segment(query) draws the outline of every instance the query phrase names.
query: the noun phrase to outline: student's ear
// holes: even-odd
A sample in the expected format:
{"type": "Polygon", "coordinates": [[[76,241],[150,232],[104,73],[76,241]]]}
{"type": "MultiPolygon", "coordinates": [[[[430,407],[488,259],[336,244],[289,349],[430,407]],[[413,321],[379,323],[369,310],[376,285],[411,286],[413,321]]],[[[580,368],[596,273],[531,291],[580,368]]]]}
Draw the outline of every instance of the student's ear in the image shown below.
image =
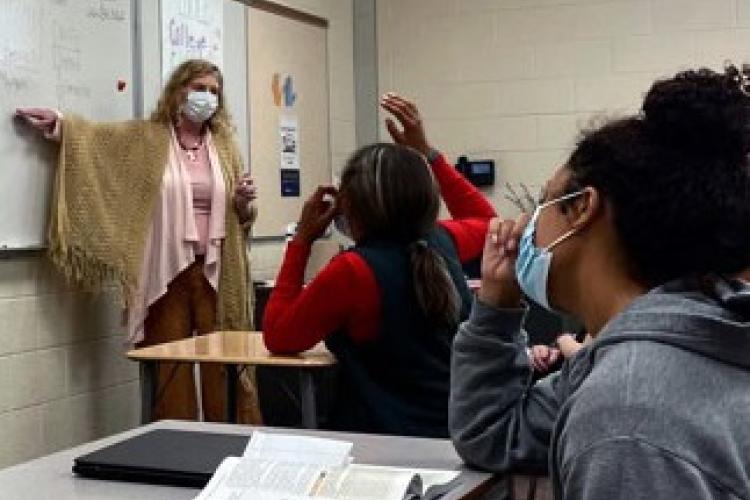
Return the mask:
{"type": "Polygon", "coordinates": [[[572,228],[577,229],[581,229],[591,224],[594,219],[601,215],[603,211],[602,198],[598,190],[594,187],[586,187],[583,191],[581,195],[572,200],[567,210],[567,216],[572,228]]]}
{"type": "Polygon", "coordinates": [[[334,202],[336,206],[336,215],[345,215],[348,211],[349,207],[348,205],[348,201],[345,196],[344,197],[340,189],[334,197],[334,202]]]}

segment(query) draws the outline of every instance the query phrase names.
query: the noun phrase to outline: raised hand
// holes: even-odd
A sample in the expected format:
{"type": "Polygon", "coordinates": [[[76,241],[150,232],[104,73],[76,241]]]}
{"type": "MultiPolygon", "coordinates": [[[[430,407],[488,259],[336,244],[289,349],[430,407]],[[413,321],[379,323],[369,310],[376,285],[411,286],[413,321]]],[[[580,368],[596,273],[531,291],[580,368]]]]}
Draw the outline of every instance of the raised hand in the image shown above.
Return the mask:
{"type": "Polygon", "coordinates": [[[515,269],[520,237],[529,219],[528,214],[523,214],[516,221],[508,220],[494,219],[490,222],[483,252],[481,267],[481,287],[479,291],[479,298],[486,304],[503,308],[514,308],[519,307],[521,299],[521,291],[516,278],[515,269]]]}
{"type": "Polygon", "coordinates": [[[386,126],[390,135],[395,143],[411,147],[425,155],[427,155],[432,148],[426,137],[424,127],[418,110],[414,103],[394,93],[387,93],[381,97],[381,107],[393,115],[393,117],[400,123],[401,129],[396,123],[393,118],[386,118],[386,126]]]}
{"type": "Polygon", "coordinates": [[[29,107],[27,108],[17,108],[15,112],[16,115],[22,118],[33,127],[42,132],[51,134],[55,127],[58,118],[57,114],[54,110],[47,108],[39,108],[29,107]]]}
{"type": "Polygon", "coordinates": [[[301,214],[297,224],[297,230],[295,238],[308,244],[310,244],[323,235],[323,234],[332,221],[337,211],[334,200],[337,192],[336,188],[331,185],[321,185],[317,189],[308,199],[303,206],[301,214]]]}

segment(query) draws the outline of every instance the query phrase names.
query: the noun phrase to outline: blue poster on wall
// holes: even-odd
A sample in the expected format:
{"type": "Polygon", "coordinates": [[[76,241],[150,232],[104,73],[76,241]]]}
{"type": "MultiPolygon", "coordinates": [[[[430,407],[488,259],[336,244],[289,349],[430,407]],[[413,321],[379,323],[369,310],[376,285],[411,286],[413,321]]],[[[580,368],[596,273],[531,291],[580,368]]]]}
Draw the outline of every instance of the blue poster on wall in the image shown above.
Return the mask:
{"type": "Polygon", "coordinates": [[[281,197],[300,197],[300,169],[280,169],[281,191],[281,197]]]}

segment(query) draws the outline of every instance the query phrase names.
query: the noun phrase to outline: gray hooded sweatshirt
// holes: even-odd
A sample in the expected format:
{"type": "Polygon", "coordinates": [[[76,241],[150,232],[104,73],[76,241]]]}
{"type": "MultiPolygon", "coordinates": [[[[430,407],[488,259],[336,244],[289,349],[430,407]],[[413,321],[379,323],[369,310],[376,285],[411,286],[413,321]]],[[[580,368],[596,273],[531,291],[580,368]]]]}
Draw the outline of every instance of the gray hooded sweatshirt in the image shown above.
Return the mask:
{"type": "Polygon", "coordinates": [[[687,280],[667,284],[639,297],[607,324],[592,344],[580,350],[561,370],[532,385],[525,335],[520,328],[524,311],[494,309],[477,301],[467,322],[462,325],[454,341],[449,425],[455,448],[468,464],[496,472],[533,470],[550,474],[557,499],[645,499],[737,499],[750,500],[750,283],[717,279],[706,285],[687,280]]]}

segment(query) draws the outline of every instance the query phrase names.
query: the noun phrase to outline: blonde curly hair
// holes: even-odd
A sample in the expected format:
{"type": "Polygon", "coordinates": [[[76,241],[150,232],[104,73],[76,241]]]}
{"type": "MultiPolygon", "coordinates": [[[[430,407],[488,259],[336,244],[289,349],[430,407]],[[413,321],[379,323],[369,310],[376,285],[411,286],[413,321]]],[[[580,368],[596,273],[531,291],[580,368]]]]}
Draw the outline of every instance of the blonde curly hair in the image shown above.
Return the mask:
{"type": "Polygon", "coordinates": [[[222,73],[216,65],[208,61],[199,59],[191,59],[185,61],[175,68],[164,88],[155,108],[150,117],[150,121],[171,125],[177,122],[180,117],[181,108],[184,104],[182,92],[189,83],[195,79],[207,75],[214,75],[219,83],[218,100],[218,107],[215,113],[207,122],[208,126],[213,133],[230,135],[233,129],[230,116],[226,107],[226,100],[224,94],[224,82],[222,73]]]}

